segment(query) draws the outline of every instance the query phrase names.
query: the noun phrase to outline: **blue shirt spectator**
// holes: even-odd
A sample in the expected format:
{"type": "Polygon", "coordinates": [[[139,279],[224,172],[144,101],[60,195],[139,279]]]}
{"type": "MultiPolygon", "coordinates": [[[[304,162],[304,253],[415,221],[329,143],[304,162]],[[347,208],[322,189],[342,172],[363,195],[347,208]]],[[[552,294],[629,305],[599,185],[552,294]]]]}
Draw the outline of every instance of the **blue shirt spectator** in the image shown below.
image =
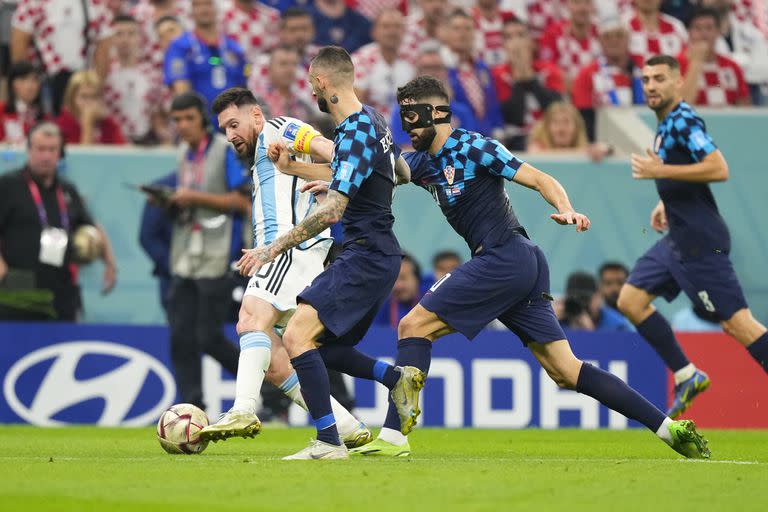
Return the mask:
{"type": "Polygon", "coordinates": [[[343,0],[316,0],[315,4],[308,9],[313,18],[316,32],[314,43],[319,46],[334,45],[341,46],[351,53],[366,44],[372,42],[371,34],[372,24],[366,17],[350,8],[346,7],[343,0]]]}
{"type": "MultiPolygon", "coordinates": [[[[233,39],[221,35],[216,42],[204,39],[197,31],[185,33],[171,43],[166,53],[164,65],[164,82],[176,93],[182,92],[188,87],[202,95],[210,106],[213,100],[218,94],[231,87],[246,86],[246,60],[243,50],[233,39]]],[[[217,126],[216,116],[211,116],[213,124],[217,126]]]]}
{"type": "MultiPolygon", "coordinates": [[[[494,131],[503,128],[503,122],[500,107],[491,74],[486,64],[476,59],[472,65],[474,74],[481,85],[484,98],[484,114],[481,118],[471,109],[472,115],[474,119],[475,131],[487,136],[492,136],[494,131]]],[[[469,95],[463,84],[460,67],[453,67],[448,69],[448,78],[449,84],[454,93],[453,102],[471,106],[469,95]]]]}

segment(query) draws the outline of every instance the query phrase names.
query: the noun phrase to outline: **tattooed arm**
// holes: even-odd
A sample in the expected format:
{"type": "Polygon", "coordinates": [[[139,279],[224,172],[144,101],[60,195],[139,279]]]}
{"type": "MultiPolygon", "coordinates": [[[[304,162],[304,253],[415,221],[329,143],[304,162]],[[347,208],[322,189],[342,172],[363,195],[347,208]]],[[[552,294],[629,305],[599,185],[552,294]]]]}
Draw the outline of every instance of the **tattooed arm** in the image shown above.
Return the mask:
{"type": "Polygon", "coordinates": [[[261,266],[272,261],[281,254],[316,236],[327,228],[341,219],[349,201],[347,196],[335,190],[329,190],[326,198],[321,205],[317,208],[289,232],[279,237],[271,244],[262,247],[246,250],[238,263],[238,267],[242,275],[254,276],[261,266]]]}

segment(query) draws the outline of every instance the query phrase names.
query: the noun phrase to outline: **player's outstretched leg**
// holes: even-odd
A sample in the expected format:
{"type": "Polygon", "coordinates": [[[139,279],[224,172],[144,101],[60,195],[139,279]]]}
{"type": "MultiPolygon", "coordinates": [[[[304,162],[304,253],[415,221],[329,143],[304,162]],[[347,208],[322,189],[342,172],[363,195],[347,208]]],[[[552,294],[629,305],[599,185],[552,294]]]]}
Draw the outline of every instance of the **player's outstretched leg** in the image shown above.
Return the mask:
{"type": "Polygon", "coordinates": [[[593,397],[607,407],[643,424],[676,451],[687,458],[710,458],[710,451],[707,447],[707,441],[696,431],[694,423],[690,420],[673,421],[636,391],[614,375],[577,359],[573,354],[566,339],[549,343],[532,343],[528,346],[542,366],[559,387],[575,390],[580,393],[593,397]]]}
{"type": "MultiPolygon", "coordinates": [[[[359,447],[372,441],[373,437],[371,431],[363,422],[356,418],[336,400],[331,395],[331,403],[332,411],[337,422],[337,429],[343,443],[349,448],[359,447]]],[[[288,376],[282,380],[270,381],[275,384],[295,403],[308,412],[307,406],[302,396],[297,375],[290,366],[287,354],[281,346],[281,351],[285,354],[288,376]]]]}
{"type": "Polygon", "coordinates": [[[232,408],[220,416],[217,421],[201,430],[199,435],[202,439],[215,441],[224,440],[233,437],[254,437],[261,430],[261,423],[256,414],[256,407],[265,374],[270,364],[271,342],[269,335],[265,331],[243,332],[240,337],[240,345],[241,349],[236,382],[236,397],[232,408]]]}
{"type": "Polygon", "coordinates": [[[261,424],[256,414],[256,409],[265,375],[270,366],[273,355],[273,345],[279,342],[272,329],[278,318],[278,313],[270,303],[253,296],[246,296],[240,308],[237,329],[240,339],[240,350],[236,380],[235,400],[232,408],[220,416],[216,422],[201,430],[200,434],[201,438],[214,441],[223,440],[233,437],[253,437],[261,430],[261,424]]]}
{"type": "Polygon", "coordinates": [[[398,349],[396,364],[405,368],[413,368],[404,374],[390,394],[389,405],[384,425],[376,439],[363,447],[351,450],[349,454],[404,457],[410,455],[411,450],[407,436],[413,428],[420,413],[418,402],[420,389],[424,386],[431,362],[432,340],[451,331],[449,327],[433,313],[427,310],[418,304],[398,325],[398,349]]]}
{"type": "MultiPolygon", "coordinates": [[[[408,432],[415,424],[416,418],[420,412],[418,408],[418,392],[424,385],[425,375],[418,367],[405,365],[396,367],[370,357],[351,346],[339,345],[325,345],[319,349],[327,367],[352,376],[369,380],[375,380],[390,389],[390,396],[394,401],[403,425],[410,425],[408,432]]],[[[409,359],[398,358],[398,363],[409,359]]]]}
{"type": "Polygon", "coordinates": [[[647,292],[630,284],[625,284],[622,288],[618,301],[618,306],[621,311],[636,327],[638,332],[654,349],[673,373],[675,382],[675,394],[673,404],[666,414],[673,419],[679,417],[685,410],[689,408],[694,398],[709,387],[711,383],[707,374],[695,367],[688,359],[675,336],[669,323],[651,304],[655,297],[647,292]]]}
{"type": "Polygon", "coordinates": [[[283,338],[284,345],[291,357],[291,363],[297,374],[305,402],[317,430],[317,439],[312,441],[309,447],[283,459],[288,460],[348,459],[348,451],[340,439],[331,405],[329,380],[325,364],[314,342],[324,331],[324,326],[320,321],[316,310],[307,304],[302,303],[298,307],[294,315],[289,322],[283,338]]]}

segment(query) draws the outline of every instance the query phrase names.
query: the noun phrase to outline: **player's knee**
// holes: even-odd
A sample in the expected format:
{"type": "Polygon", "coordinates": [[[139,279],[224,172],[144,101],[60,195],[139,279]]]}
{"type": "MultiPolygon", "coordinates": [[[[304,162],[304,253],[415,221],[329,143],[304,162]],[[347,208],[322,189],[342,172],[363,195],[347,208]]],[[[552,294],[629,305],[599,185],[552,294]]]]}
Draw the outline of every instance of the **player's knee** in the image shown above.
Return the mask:
{"type": "Polygon", "coordinates": [[[724,332],[730,336],[734,338],[739,338],[739,331],[733,319],[728,319],[730,320],[721,321],[720,324],[724,332]]]}
{"type": "Polygon", "coordinates": [[[575,389],[576,383],[569,379],[566,373],[562,372],[557,369],[551,369],[547,371],[549,376],[559,388],[564,389],[575,389]]]}

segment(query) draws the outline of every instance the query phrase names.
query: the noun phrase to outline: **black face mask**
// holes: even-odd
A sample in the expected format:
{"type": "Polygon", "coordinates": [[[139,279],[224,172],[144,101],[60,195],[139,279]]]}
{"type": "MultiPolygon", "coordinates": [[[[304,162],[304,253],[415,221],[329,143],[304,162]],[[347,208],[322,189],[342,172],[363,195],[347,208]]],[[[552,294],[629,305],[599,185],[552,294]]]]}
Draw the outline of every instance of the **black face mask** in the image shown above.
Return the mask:
{"type": "Polygon", "coordinates": [[[450,123],[451,119],[451,110],[449,106],[440,106],[434,107],[430,104],[412,104],[404,105],[400,104],[400,113],[402,128],[406,133],[415,128],[425,128],[434,126],[436,124],[450,123]],[[442,118],[436,119],[433,118],[433,111],[440,111],[449,114],[442,118]]]}

